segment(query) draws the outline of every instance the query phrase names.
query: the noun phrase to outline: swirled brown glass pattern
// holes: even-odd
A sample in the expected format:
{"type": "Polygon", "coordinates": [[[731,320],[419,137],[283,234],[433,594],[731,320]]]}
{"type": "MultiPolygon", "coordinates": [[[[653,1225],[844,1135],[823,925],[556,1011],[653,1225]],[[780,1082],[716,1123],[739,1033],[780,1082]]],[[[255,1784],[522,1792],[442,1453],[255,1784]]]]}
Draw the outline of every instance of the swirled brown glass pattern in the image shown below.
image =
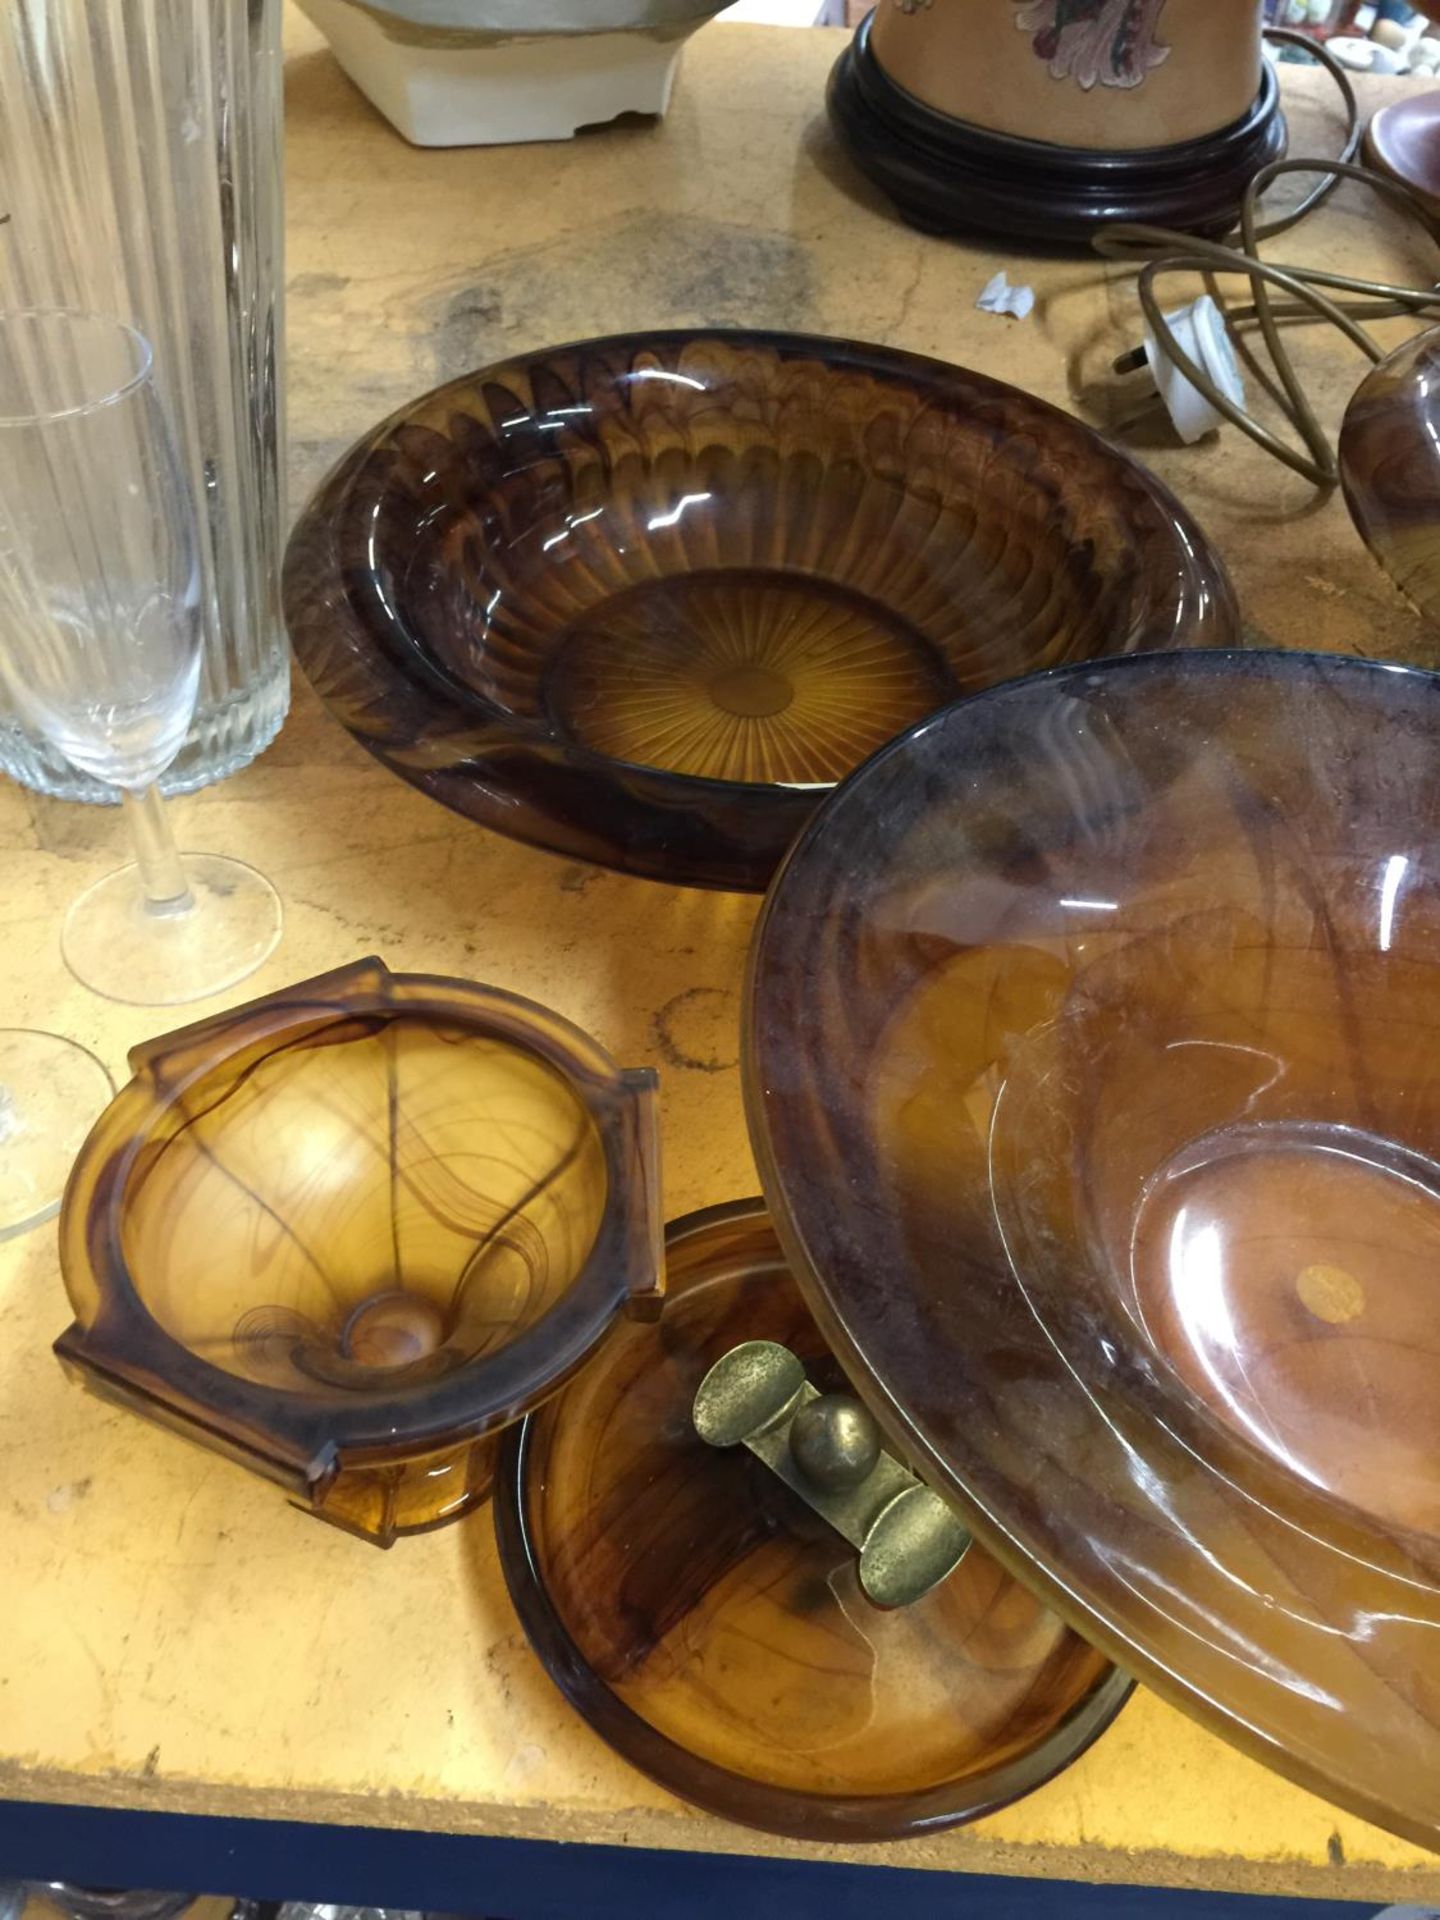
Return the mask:
{"type": "Polygon", "coordinates": [[[309,981],[135,1050],[132,1080],[102,1116],[78,1158],[61,1211],[62,1269],[77,1321],[57,1347],[91,1385],[266,1472],[322,1517],[383,1542],[455,1518],[489,1493],[493,1433],[555,1389],[598,1347],[618,1314],[658,1311],[660,1284],[654,1074],[621,1072],[592,1041],[555,1015],[506,993],[432,976],[394,975],[373,959],[309,981]]]}
{"type": "Polygon", "coordinates": [[[1352,517],[1375,558],[1416,608],[1433,623],[1440,624],[1440,329],[1433,329],[1406,343],[1366,377],[1347,407],[1339,443],[1340,476],[1352,517]]]}
{"type": "Polygon", "coordinates": [[[300,518],[287,558],[284,603],[298,658],[333,714],[393,771],[486,826],[554,851],[660,879],[721,888],[760,889],[825,790],[898,731],[950,699],[1040,667],[1112,653],[1234,640],[1237,614],[1225,574],[1193,520],[1145,470],[1066,413],[982,375],[889,349],[794,335],[654,333],[582,343],[479,371],[418,400],[380,426],[341,461],[300,518]]]}
{"type": "Polygon", "coordinates": [[[844,1385],[788,1272],[762,1202],[748,1200],[687,1217],[667,1231],[667,1304],[659,1325],[622,1331],[588,1369],[505,1441],[493,1507],[506,1577],[528,1636],[562,1692],[617,1751],[676,1793],[724,1816],[770,1830],[817,1839],[889,1838],[955,1824],[1006,1803],[1064,1767],[1110,1723],[1131,1683],[976,1547],[943,1583],[913,1605],[885,1613],[868,1601],[857,1578],[857,1551],[743,1448],[718,1452],[698,1439],[690,1416],[696,1389],[712,1362],[743,1340],[775,1339],[799,1355],[817,1386],[844,1385]]]}
{"type": "Polygon", "coordinates": [[[778,878],[757,931],[745,1066],[752,1133],[783,1244],[822,1329],[877,1416],[1004,1562],[1136,1676],[1299,1782],[1425,1845],[1440,1841],[1440,1050],[1440,677],[1319,654],[1159,655],[1062,670],[948,709],[885,750],[830,800],[778,878]]]}

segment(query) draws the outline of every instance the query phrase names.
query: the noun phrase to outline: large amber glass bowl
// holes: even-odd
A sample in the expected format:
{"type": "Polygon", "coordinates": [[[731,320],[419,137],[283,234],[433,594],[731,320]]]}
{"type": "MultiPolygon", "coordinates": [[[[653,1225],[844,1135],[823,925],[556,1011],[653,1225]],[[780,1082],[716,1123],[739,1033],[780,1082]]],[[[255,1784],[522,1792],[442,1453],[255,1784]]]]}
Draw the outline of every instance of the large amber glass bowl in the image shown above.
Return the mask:
{"type": "Polygon", "coordinates": [[[393,975],[373,959],[293,987],[134,1051],[133,1078],[100,1119],[76,1162],[61,1214],[61,1262],[76,1321],[56,1349],[95,1388],[265,1472],[320,1516],[383,1543],[456,1517],[488,1495],[495,1433],[553,1392],[598,1348],[619,1315],[658,1312],[660,1285],[654,1074],[620,1071],[592,1041],[555,1015],[506,993],[431,976],[393,975]]]}
{"type": "Polygon", "coordinates": [[[1262,653],[1159,656],[1074,668],[988,694],[929,720],[871,762],[817,817],[775,885],[757,933],[746,1063],[750,1112],[766,1188],[792,1266],[841,1362],[927,1478],[957,1498],[990,1548],[1121,1665],[1300,1782],[1424,1844],[1440,1845],[1440,677],[1348,659],[1262,653]]]}
{"type": "Polygon", "coordinates": [[[1065,412],[975,373],[885,348],[779,334],[659,333],[581,343],[475,373],[411,403],[345,456],[301,516],[287,556],[284,604],[298,659],[335,716],[400,776],[486,826],[562,854],[677,883],[758,890],[827,789],[898,731],[959,695],[1066,660],[1236,638],[1235,602],[1222,568],[1194,523],[1160,483],[1065,412]]]}

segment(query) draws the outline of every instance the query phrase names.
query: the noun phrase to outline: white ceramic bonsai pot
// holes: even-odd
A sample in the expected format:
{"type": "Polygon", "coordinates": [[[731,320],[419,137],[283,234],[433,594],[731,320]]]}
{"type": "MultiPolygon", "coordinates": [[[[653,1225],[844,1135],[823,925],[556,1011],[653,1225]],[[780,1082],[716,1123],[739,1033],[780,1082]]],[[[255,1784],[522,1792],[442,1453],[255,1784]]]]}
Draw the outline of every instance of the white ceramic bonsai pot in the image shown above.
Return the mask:
{"type": "Polygon", "coordinates": [[[664,113],[683,42],[696,28],[722,10],[729,0],[298,0],[303,10],[323,32],[343,69],[405,138],[421,146],[492,144],[570,138],[580,126],[606,122],[627,111],[664,113]]]}

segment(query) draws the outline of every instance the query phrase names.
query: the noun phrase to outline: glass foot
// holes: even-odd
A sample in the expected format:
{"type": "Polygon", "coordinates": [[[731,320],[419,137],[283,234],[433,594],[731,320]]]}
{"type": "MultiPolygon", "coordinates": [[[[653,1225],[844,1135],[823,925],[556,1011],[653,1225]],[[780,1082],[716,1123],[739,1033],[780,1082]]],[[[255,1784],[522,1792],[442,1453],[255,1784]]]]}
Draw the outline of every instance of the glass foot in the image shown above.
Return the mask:
{"type": "Polygon", "coordinates": [[[283,913],[277,892],[261,874],[244,862],[219,856],[186,853],[179,857],[190,894],[174,905],[153,905],[142,893],[138,867],[132,863],[96,883],[70,905],[61,935],[65,962],[82,985],[112,1000],[157,1007],[209,997],[244,979],[268,957],[278,942],[283,913]]]}
{"type": "Polygon", "coordinates": [[[115,1087],[104,1065],[84,1047],[54,1034],[37,1030],[0,1028],[0,1241],[37,1225],[56,1214],[72,1163],[96,1118],[115,1094],[115,1087]]]}

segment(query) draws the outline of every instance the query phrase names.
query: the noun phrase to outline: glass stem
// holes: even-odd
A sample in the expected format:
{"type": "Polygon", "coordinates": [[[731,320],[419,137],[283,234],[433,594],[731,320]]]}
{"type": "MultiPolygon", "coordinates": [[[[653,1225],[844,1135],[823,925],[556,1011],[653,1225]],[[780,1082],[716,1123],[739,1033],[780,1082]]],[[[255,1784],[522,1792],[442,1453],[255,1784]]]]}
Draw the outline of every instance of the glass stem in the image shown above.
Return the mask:
{"type": "Polygon", "coordinates": [[[183,912],[195,905],[184,875],[159,788],[154,784],[138,790],[123,790],[122,800],[147,905],[151,912],[171,915],[183,912]]]}

